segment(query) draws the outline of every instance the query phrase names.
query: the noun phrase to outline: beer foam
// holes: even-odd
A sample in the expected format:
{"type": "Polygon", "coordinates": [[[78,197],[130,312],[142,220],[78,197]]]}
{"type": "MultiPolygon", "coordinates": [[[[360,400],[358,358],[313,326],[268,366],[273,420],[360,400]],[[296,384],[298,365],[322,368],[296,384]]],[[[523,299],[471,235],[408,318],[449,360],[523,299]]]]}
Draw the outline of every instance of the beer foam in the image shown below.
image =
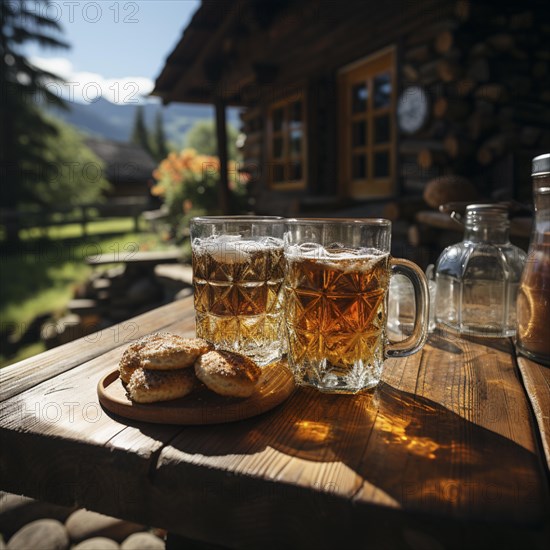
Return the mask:
{"type": "Polygon", "coordinates": [[[193,242],[193,249],[195,253],[202,254],[207,253],[214,258],[215,261],[232,264],[233,263],[242,263],[248,261],[253,254],[267,249],[282,248],[283,244],[283,240],[270,237],[263,237],[258,240],[244,239],[239,235],[215,235],[204,239],[196,238],[193,242]]]}
{"type": "Polygon", "coordinates": [[[389,253],[381,251],[375,248],[368,247],[353,249],[343,247],[332,250],[328,249],[317,243],[304,243],[299,245],[291,245],[286,249],[285,254],[290,260],[297,260],[303,258],[317,260],[330,267],[348,272],[349,271],[369,271],[380,261],[389,257],[389,253]],[[346,262],[344,266],[339,262],[346,262]]]}
{"type": "Polygon", "coordinates": [[[259,241],[254,241],[259,243],[260,244],[262,248],[282,248],[283,246],[283,241],[282,239],[269,236],[264,236],[266,237],[262,237],[259,241]]]}

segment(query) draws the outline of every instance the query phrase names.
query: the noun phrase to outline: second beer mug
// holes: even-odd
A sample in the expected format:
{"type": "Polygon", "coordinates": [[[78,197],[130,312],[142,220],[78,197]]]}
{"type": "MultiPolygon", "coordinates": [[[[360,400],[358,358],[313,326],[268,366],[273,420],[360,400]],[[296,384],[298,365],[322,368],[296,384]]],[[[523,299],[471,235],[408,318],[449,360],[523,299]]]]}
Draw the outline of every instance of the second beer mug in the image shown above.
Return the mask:
{"type": "Polygon", "coordinates": [[[193,280],[197,335],[212,343],[216,348],[238,352],[250,357],[261,366],[280,358],[286,350],[283,327],[282,285],[284,274],[283,241],[284,219],[277,217],[234,216],[226,217],[209,216],[192,219],[190,224],[193,261],[193,280]]]}
{"type": "Polygon", "coordinates": [[[352,393],[376,386],[381,378],[384,358],[411,355],[422,347],[426,339],[429,304],[426,277],[418,266],[408,261],[390,257],[391,222],[383,219],[295,219],[288,221],[285,236],[285,254],[287,265],[285,284],[286,324],[288,335],[288,358],[297,383],[312,386],[322,391],[352,393]],[[401,273],[411,280],[414,290],[416,311],[412,335],[396,344],[386,342],[387,295],[391,273],[401,273]]]}

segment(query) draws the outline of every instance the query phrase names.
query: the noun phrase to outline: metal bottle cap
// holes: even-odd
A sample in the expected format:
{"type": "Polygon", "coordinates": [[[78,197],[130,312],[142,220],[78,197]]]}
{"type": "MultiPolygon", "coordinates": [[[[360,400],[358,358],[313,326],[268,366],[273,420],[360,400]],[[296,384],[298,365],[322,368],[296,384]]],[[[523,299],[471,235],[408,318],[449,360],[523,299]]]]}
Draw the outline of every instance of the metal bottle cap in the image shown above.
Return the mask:
{"type": "Polygon", "coordinates": [[[471,214],[482,213],[497,214],[508,213],[508,207],[506,204],[498,203],[483,203],[481,204],[471,204],[466,207],[466,215],[471,214]]]}
{"type": "Polygon", "coordinates": [[[550,174],[550,152],[533,158],[532,163],[532,176],[546,174],[550,174]]]}

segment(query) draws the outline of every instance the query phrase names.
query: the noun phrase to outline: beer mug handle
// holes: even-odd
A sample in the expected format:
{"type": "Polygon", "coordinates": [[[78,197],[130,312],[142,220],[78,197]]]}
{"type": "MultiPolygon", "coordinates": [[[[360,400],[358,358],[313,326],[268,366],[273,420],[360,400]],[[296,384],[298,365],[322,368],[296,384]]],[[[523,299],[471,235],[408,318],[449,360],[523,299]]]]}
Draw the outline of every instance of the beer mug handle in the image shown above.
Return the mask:
{"type": "Polygon", "coordinates": [[[400,274],[405,276],[411,281],[414,290],[415,306],[416,315],[412,334],[404,340],[397,342],[389,342],[384,353],[386,357],[404,357],[415,353],[421,349],[425,343],[428,333],[429,295],[427,282],[424,272],[415,264],[407,260],[392,258],[391,263],[392,274],[400,274]]]}

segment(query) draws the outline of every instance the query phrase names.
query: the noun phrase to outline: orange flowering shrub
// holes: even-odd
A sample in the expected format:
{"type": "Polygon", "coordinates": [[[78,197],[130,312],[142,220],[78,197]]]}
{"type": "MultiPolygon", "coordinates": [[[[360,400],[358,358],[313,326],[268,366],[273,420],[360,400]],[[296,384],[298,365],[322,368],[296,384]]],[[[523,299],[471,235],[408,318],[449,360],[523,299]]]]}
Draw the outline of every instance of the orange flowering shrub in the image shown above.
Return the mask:
{"type": "MultiPolygon", "coordinates": [[[[162,161],[153,173],[156,183],[151,190],[152,194],[161,197],[168,209],[169,220],[174,234],[181,227],[187,223],[189,217],[201,214],[216,214],[219,210],[218,198],[219,194],[218,185],[220,173],[219,161],[217,157],[198,154],[194,149],[185,149],[178,153],[172,152],[162,161]]],[[[238,164],[231,160],[228,167],[229,185],[238,210],[245,207],[247,176],[238,172],[238,164]]]]}

